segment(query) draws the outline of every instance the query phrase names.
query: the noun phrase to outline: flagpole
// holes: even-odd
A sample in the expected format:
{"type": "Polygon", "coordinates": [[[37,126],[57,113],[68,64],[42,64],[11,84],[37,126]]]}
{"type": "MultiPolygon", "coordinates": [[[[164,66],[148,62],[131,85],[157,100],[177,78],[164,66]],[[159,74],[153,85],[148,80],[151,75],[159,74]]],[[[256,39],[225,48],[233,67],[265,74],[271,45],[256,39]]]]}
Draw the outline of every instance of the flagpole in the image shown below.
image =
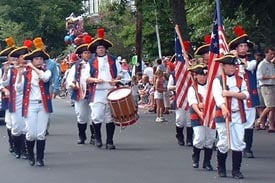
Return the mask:
{"type": "Polygon", "coordinates": [[[178,25],[176,23],[175,28],[175,30],[177,34],[182,48],[184,55],[185,60],[188,61],[189,64],[189,58],[184,46],[183,40],[181,34],[180,30],[178,25]]]}

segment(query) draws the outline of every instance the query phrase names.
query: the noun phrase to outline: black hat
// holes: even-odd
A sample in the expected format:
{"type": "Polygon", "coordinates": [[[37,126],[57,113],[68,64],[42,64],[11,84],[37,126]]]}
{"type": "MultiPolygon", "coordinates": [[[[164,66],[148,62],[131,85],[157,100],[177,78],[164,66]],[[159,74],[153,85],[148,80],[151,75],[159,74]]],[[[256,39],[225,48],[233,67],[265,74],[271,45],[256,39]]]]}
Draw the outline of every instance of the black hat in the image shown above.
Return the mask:
{"type": "Polygon", "coordinates": [[[194,54],[197,55],[202,55],[209,52],[211,39],[211,35],[209,34],[205,36],[204,39],[205,44],[197,48],[194,54]]]}
{"type": "Polygon", "coordinates": [[[20,47],[13,50],[9,55],[9,56],[18,58],[20,55],[24,55],[30,52],[32,47],[32,41],[30,40],[25,40],[23,44],[24,45],[20,47]]]}
{"type": "Polygon", "coordinates": [[[229,49],[232,50],[236,48],[239,44],[243,43],[247,43],[247,44],[249,48],[252,48],[256,45],[251,41],[250,41],[248,36],[245,32],[241,26],[236,26],[234,29],[235,34],[238,36],[239,37],[237,37],[231,41],[228,45],[229,49]]]}
{"type": "Polygon", "coordinates": [[[103,28],[101,28],[97,30],[98,38],[97,38],[91,42],[88,46],[88,49],[93,53],[95,52],[97,47],[100,46],[104,46],[107,50],[108,48],[113,46],[112,42],[108,41],[110,40],[104,39],[104,34],[105,32],[103,28]]]}
{"type": "Polygon", "coordinates": [[[11,37],[9,37],[5,39],[6,45],[7,43],[7,48],[6,48],[0,52],[0,56],[5,56],[7,57],[10,53],[12,51],[16,48],[14,39],[11,37]]]}
{"type": "Polygon", "coordinates": [[[188,71],[196,73],[196,74],[205,75],[208,73],[207,65],[203,63],[199,63],[201,64],[197,64],[192,66],[188,68],[188,71]]]}
{"type": "Polygon", "coordinates": [[[49,59],[50,57],[48,53],[47,53],[43,50],[39,48],[34,50],[30,53],[25,55],[24,58],[26,60],[31,60],[36,57],[41,57],[45,60],[49,59]]]}
{"type": "Polygon", "coordinates": [[[93,39],[93,37],[86,33],[87,34],[80,38],[82,40],[82,44],[78,45],[79,46],[75,49],[75,53],[77,54],[81,54],[85,51],[90,51],[88,48],[89,43],[91,43],[93,39]]]}
{"type": "Polygon", "coordinates": [[[214,61],[225,64],[234,65],[240,65],[245,64],[233,54],[229,53],[230,54],[227,54],[222,57],[214,59],[214,61]]]}

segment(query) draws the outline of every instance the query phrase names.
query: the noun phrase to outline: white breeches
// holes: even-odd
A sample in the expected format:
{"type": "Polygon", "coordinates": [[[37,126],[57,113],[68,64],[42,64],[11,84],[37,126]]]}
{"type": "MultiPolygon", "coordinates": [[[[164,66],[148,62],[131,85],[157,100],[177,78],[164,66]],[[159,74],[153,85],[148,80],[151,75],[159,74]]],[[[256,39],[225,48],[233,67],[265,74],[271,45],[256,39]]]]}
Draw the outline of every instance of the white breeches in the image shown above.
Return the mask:
{"type": "Polygon", "coordinates": [[[5,113],[5,117],[6,127],[9,129],[13,128],[12,127],[11,120],[11,116],[8,108],[7,110],[6,108],[5,113]]]}
{"type": "Polygon", "coordinates": [[[90,110],[89,103],[87,99],[82,99],[78,101],[75,101],[75,113],[77,118],[77,122],[80,124],[85,124],[90,123],[91,125],[90,118],[90,110]]]}
{"type": "Polygon", "coordinates": [[[10,113],[11,118],[11,122],[12,126],[11,131],[12,135],[17,136],[22,135],[20,134],[25,134],[25,122],[23,117],[22,116],[22,106],[20,107],[16,106],[16,112],[10,113]]]}
{"type": "Polygon", "coordinates": [[[179,127],[183,127],[188,126],[186,127],[191,127],[190,114],[188,110],[187,111],[181,108],[177,108],[175,112],[176,112],[176,126],[179,127]]]}
{"type": "Polygon", "coordinates": [[[43,106],[43,103],[32,103],[30,100],[28,111],[28,116],[25,118],[24,118],[26,125],[26,139],[30,141],[37,140],[44,140],[47,138],[45,137],[48,121],[49,117],[49,113],[46,112],[43,106]]]}
{"type": "Polygon", "coordinates": [[[193,142],[193,146],[197,147],[195,148],[203,149],[203,147],[208,148],[212,148],[216,138],[216,130],[214,129],[209,128],[205,126],[195,126],[194,128],[193,126],[194,137],[193,142]]]}
{"type": "Polygon", "coordinates": [[[226,128],[226,123],[224,122],[220,123],[216,123],[216,129],[218,133],[218,137],[217,148],[218,148],[220,152],[224,153],[228,152],[229,148],[229,144],[230,142],[230,149],[236,151],[243,151],[244,147],[245,149],[246,144],[244,141],[244,125],[241,121],[240,113],[238,112],[236,113],[232,113],[232,122],[229,122],[229,133],[228,132],[226,128]],[[229,135],[230,141],[229,143],[228,140],[228,133],[229,135]]]}

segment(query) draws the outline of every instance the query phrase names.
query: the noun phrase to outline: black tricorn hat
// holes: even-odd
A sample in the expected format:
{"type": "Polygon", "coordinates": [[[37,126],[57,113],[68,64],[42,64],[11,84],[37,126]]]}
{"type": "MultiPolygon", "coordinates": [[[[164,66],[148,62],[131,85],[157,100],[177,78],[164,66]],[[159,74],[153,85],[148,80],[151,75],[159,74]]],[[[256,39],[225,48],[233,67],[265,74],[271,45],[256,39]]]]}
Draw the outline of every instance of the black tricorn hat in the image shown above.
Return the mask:
{"type": "Polygon", "coordinates": [[[88,34],[86,35],[84,35],[83,38],[81,38],[83,42],[83,44],[81,44],[75,49],[75,53],[77,54],[81,54],[85,51],[90,51],[88,48],[89,43],[91,43],[93,39],[93,37],[88,34]]]}
{"type": "Polygon", "coordinates": [[[205,36],[204,39],[205,44],[197,48],[194,54],[197,55],[202,55],[209,52],[211,39],[211,35],[209,34],[205,36]]]}
{"type": "Polygon", "coordinates": [[[206,75],[208,72],[207,65],[203,63],[199,63],[201,64],[197,64],[192,66],[188,68],[188,71],[198,74],[202,75],[206,75]]]}
{"type": "Polygon", "coordinates": [[[234,65],[240,65],[245,64],[233,54],[229,53],[230,54],[227,54],[222,57],[214,59],[214,61],[225,64],[234,65]]]}
{"type": "Polygon", "coordinates": [[[32,47],[32,41],[30,40],[25,40],[23,44],[24,45],[15,49],[11,52],[10,52],[9,56],[18,58],[20,55],[24,55],[30,52],[32,47]]]}
{"type": "Polygon", "coordinates": [[[248,36],[245,32],[241,26],[236,26],[234,29],[235,34],[238,36],[239,37],[237,37],[231,41],[230,42],[228,45],[229,49],[232,50],[236,48],[239,44],[243,43],[247,43],[247,44],[249,48],[252,48],[256,45],[251,41],[250,41],[248,36]]]}
{"type": "Polygon", "coordinates": [[[7,43],[7,48],[6,48],[0,52],[0,56],[5,56],[7,57],[10,53],[12,51],[16,48],[15,42],[13,38],[11,37],[9,37],[5,39],[6,45],[7,43]]]}
{"type": "Polygon", "coordinates": [[[25,55],[24,58],[26,60],[31,60],[36,57],[41,57],[45,60],[49,59],[50,57],[48,53],[47,53],[42,49],[39,48],[34,50],[30,53],[25,55]]]}
{"type": "Polygon", "coordinates": [[[97,30],[98,38],[97,38],[91,42],[88,46],[88,48],[93,54],[96,50],[97,46],[104,46],[107,50],[108,48],[113,46],[112,42],[111,42],[108,40],[104,38],[104,36],[105,32],[103,28],[101,28],[97,30]]]}

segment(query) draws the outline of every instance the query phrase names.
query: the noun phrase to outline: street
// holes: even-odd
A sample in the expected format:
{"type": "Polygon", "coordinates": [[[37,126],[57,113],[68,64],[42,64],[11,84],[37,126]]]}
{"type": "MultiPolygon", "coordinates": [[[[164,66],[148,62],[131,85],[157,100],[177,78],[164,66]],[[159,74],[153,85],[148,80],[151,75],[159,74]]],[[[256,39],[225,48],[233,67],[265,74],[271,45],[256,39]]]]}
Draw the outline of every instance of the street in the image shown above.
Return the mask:
{"type": "MultiPolygon", "coordinates": [[[[168,123],[155,123],[155,113],[150,113],[143,109],[139,111],[140,118],[138,122],[124,129],[116,128],[114,140],[117,150],[112,150],[100,149],[88,144],[90,133],[88,130],[88,140],[85,145],[77,145],[77,130],[76,119],[73,108],[69,105],[69,99],[54,99],[54,112],[51,117],[50,133],[47,138],[45,154],[45,167],[30,166],[26,160],[21,159],[17,160],[13,155],[8,152],[8,148],[7,135],[5,126],[0,126],[0,178],[2,183],[15,183],[19,182],[24,183],[34,182],[45,183],[55,183],[59,182],[70,183],[86,182],[93,183],[178,183],[182,182],[187,183],[229,183],[241,182],[258,183],[262,182],[267,183],[273,183],[275,178],[275,134],[270,134],[265,131],[255,131],[254,136],[254,153],[256,158],[252,159],[243,159],[241,170],[245,177],[242,181],[231,178],[231,154],[230,152],[227,161],[227,178],[221,178],[217,177],[215,156],[216,152],[213,153],[212,164],[216,171],[209,172],[201,168],[203,151],[201,154],[200,169],[193,169],[191,160],[192,148],[187,146],[181,147],[177,145],[175,134],[174,113],[164,116],[168,119],[168,123]]],[[[103,142],[105,142],[105,124],[102,128],[103,135],[102,136],[103,142]]]]}

